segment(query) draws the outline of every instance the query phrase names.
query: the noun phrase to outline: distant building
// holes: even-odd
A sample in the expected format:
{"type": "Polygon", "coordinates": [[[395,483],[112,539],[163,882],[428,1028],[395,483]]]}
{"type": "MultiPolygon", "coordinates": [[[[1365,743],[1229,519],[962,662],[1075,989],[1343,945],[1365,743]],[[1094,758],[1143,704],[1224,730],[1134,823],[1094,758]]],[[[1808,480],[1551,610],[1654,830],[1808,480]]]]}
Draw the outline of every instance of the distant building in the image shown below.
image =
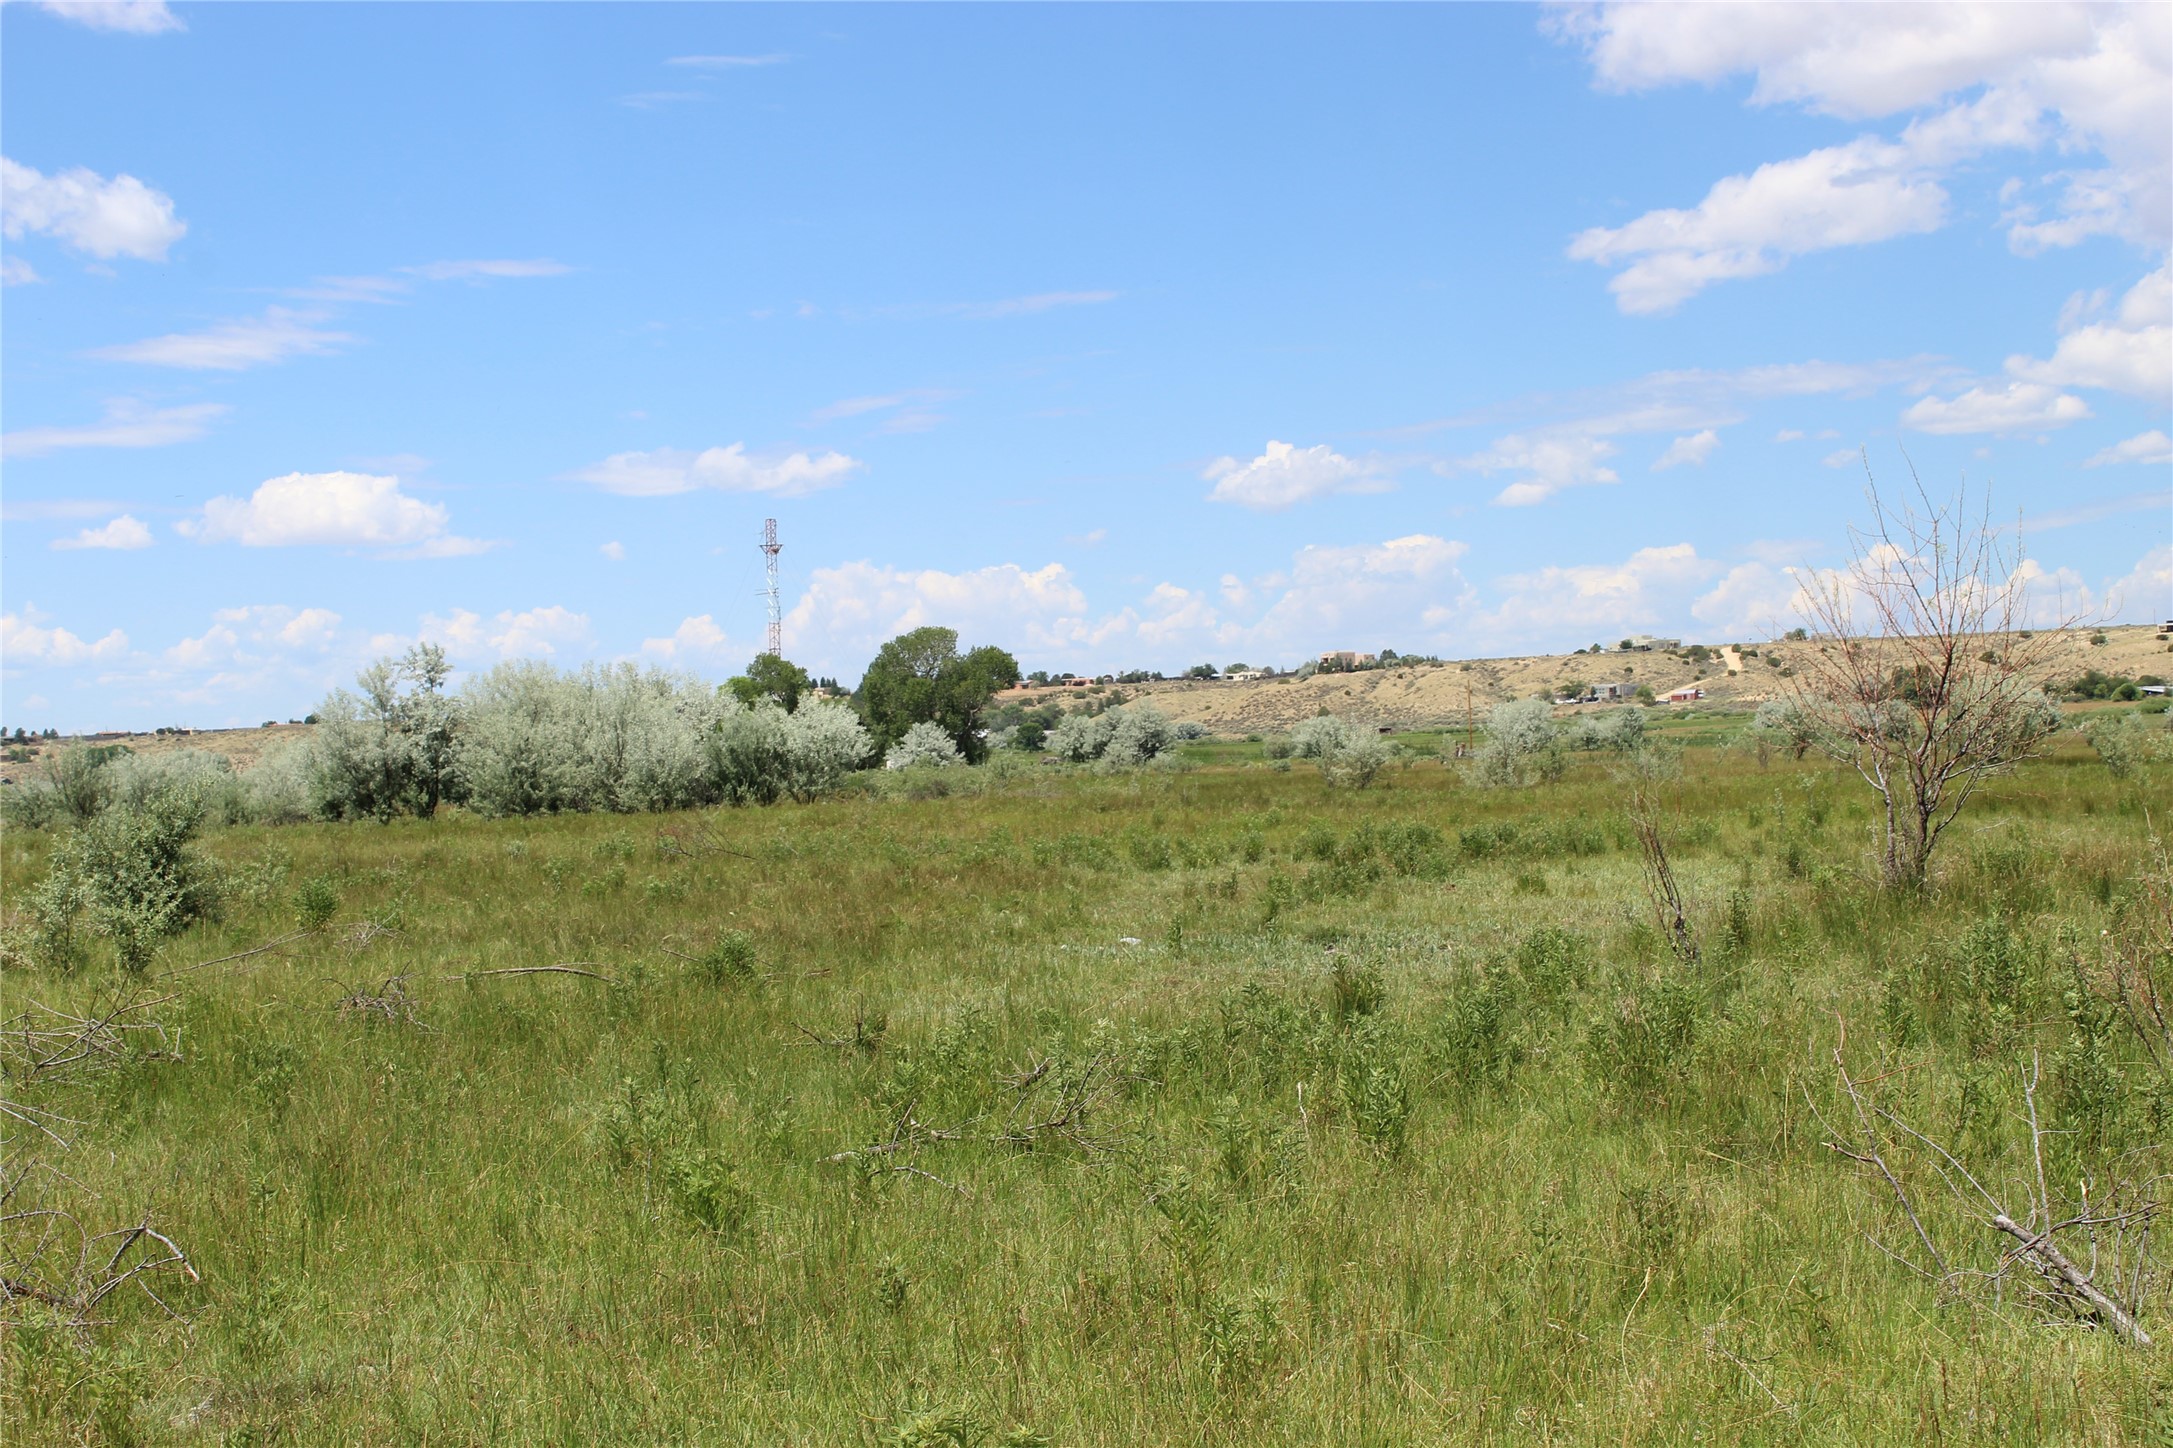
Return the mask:
{"type": "Polygon", "coordinates": [[[1665,696],[1668,703],[1682,703],[1696,701],[1705,697],[1705,690],[1693,685],[1672,690],[1665,696]]]}
{"type": "Polygon", "coordinates": [[[1679,649],[1682,642],[1678,639],[1662,638],[1646,634],[1637,634],[1628,637],[1618,646],[1618,650],[1637,651],[1643,652],[1658,650],[1666,651],[1679,649]]]}
{"type": "Polygon", "coordinates": [[[1375,654],[1371,653],[1348,651],[1330,651],[1319,655],[1319,664],[1325,667],[1339,666],[1349,668],[1372,664],[1377,661],[1375,654]]]}
{"type": "Polygon", "coordinates": [[[1634,698],[1637,689],[1633,683],[1620,681],[1598,683],[1592,686],[1589,695],[1595,702],[1606,702],[1634,698]]]}

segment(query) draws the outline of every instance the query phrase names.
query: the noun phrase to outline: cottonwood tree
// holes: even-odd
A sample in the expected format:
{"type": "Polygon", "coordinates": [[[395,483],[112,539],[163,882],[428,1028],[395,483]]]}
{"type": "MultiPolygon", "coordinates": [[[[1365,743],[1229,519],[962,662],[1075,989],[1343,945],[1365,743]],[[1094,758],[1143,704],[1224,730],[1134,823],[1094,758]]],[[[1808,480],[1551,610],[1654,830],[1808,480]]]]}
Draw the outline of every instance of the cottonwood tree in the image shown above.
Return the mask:
{"type": "Polygon", "coordinates": [[[968,761],[977,761],[986,751],[979,736],[981,715],[995,692],[1016,684],[1021,676],[1016,659],[1000,648],[985,645],[960,655],[956,630],[928,625],[888,641],[868,667],[856,697],[877,749],[887,754],[915,723],[933,722],[942,728],[968,761]]]}
{"type": "Polygon", "coordinates": [[[802,697],[812,692],[816,685],[805,669],[781,657],[764,653],[752,660],[743,675],[729,679],[725,686],[743,705],[752,706],[764,698],[774,699],[788,714],[796,709],[802,697]]]}
{"type": "Polygon", "coordinates": [[[2061,721],[2045,690],[2050,672],[2079,618],[2055,599],[2051,627],[2032,627],[2031,577],[2018,534],[1994,526],[1986,504],[1963,489],[1937,503],[1917,484],[1913,500],[1891,506],[1874,484],[1868,489],[1871,523],[1850,529],[1851,557],[1839,570],[1800,570],[1797,606],[1815,637],[1813,648],[1794,650],[1795,677],[1786,684],[1786,699],[1800,714],[1814,747],[1853,767],[1884,802],[1880,878],[1889,889],[1919,888],[1940,837],[1984,782],[2039,752],[2061,721]]]}

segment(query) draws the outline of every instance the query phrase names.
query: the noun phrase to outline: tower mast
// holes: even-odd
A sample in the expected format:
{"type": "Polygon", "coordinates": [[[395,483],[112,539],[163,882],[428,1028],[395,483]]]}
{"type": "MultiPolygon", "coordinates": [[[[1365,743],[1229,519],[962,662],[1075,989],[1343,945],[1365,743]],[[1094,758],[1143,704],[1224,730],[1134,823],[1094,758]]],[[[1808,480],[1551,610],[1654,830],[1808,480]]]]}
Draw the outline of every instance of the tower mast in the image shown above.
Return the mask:
{"type": "Polygon", "coordinates": [[[774,657],[781,657],[782,622],[778,556],[782,546],[778,540],[777,523],[773,517],[765,520],[763,538],[759,546],[765,557],[767,616],[767,653],[774,657]]]}

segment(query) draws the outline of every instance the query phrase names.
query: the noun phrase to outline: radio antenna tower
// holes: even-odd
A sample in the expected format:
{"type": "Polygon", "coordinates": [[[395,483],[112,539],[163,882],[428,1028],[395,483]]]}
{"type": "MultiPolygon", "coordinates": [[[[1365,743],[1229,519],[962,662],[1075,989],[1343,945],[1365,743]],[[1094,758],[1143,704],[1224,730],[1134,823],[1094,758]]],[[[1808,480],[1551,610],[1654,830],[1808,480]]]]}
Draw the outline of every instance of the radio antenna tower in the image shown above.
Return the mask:
{"type": "Polygon", "coordinates": [[[783,545],[778,541],[777,522],[773,517],[765,520],[763,538],[760,547],[765,556],[767,615],[767,653],[773,657],[781,657],[782,622],[778,556],[783,545]]]}

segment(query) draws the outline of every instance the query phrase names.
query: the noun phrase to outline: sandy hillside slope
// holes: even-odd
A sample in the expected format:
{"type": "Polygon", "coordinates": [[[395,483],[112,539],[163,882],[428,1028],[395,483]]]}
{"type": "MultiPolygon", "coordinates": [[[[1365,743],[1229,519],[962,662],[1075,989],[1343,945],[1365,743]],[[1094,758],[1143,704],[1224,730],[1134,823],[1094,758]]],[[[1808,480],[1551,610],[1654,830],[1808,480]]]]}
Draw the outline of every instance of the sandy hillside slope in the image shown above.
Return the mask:
{"type": "MultiPolygon", "coordinates": [[[[1197,721],[1219,735],[1282,731],[1326,709],[1359,722],[1399,729],[1462,726],[1467,707],[1481,717],[1494,703],[1533,696],[1565,684],[1622,680],[1650,686],[1657,695],[1695,684],[1707,692],[1702,708],[1751,708],[1775,692],[1791,656],[1816,645],[1788,641],[1742,646],[1755,654],[1728,645],[1702,665],[1662,652],[1518,656],[1251,682],[1171,681],[1124,687],[1126,694],[1150,698],[1175,719],[1197,721]]],[[[2173,644],[2149,625],[2105,629],[2106,644],[2092,645],[2089,632],[2076,635],[2066,643],[2054,676],[2063,679],[2094,669],[2123,676],[2155,674],[2173,678],[2173,644]]],[[[1057,698],[1080,691],[1026,688],[1004,696],[1022,699],[1057,698]]]]}

